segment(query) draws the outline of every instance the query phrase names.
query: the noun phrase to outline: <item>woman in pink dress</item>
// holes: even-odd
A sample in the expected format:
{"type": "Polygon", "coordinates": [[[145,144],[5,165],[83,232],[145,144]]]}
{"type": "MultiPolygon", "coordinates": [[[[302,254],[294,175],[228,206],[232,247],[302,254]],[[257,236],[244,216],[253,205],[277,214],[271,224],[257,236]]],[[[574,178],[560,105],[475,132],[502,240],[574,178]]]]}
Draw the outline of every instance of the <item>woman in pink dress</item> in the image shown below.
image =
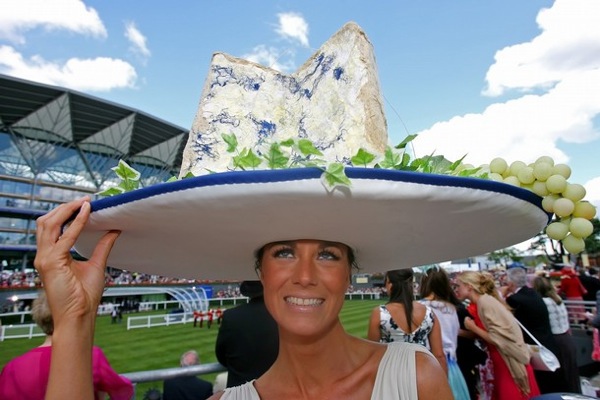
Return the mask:
{"type": "MultiPolygon", "coordinates": [[[[44,332],[47,336],[43,344],[14,359],[7,363],[0,374],[0,400],[41,400],[45,398],[46,388],[48,384],[52,347],[52,336],[54,329],[53,319],[43,290],[34,302],[32,309],[32,318],[44,332]]],[[[94,393],[96,400],[106,399],[108,394],[111,400],[130,400],[133,395],[133,385],[129,380],[117,374],[111,367],[105,355],[99,347],[93,346],[92,353],[94,393]]]]}
{"type": "Polygon", "coordinates": [[[493,386],[490,391],[492,400],[522,400],[529,399],[540,394],[532,369],[529,363],[530,356],[528,347],[524,342],[521,330],[514,317],[499,297],[492,276],[484,273],[469,271],[458,274],[456,291],[457,297],[462,300],[470,300],[469,311],[474,318],[465,318],[465,326],[485,341],[493,369],[493,386]]]}

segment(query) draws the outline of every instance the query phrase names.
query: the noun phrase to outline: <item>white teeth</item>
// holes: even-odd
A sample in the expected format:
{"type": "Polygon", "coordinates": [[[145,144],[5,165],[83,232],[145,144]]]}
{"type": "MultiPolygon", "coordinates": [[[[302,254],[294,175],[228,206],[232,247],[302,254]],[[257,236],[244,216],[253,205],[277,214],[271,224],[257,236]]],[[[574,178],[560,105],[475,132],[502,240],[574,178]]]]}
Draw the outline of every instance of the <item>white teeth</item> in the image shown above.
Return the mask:
{"type": "Polygon", "coordinates": [[[306,299],[294,297],[286,297],[286,302],[287,302],[294,305],[305,306],[314,306],[319,305],[323,303],[323,299],[306,299]]]}

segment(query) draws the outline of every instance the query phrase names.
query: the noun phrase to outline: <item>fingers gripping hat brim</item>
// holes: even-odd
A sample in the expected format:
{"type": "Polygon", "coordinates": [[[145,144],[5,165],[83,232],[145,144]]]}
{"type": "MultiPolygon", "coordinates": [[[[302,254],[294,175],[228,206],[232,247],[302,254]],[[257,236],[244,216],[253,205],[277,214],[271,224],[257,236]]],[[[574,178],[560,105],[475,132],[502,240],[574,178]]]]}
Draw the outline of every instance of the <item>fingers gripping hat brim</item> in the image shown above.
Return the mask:
{"type": "Polygon", "coordinates": [[[202,176],[153,186],[93,202],[91,216],[75,246],[76,251],[84,257],[90,257],[99,238],[110,229],[122,231],[108,259],[108,265],[123,269],[172,277],[203,279],[256,279],[253,256],[257,249],[270,242],[300,239],[317,239],[344,243],[354,249],[359,267],[365,272],[380,272],[479,255],[524,241],[540,232],[548,222],[549,215],[541,208],[541,199],[531,192],[501,183],[479,179],[377,169],[347,168],[346,172],[351,181],[351,187],[326,188],[321,181],[321,169],[303,169],[229,172],[202,176]]]}

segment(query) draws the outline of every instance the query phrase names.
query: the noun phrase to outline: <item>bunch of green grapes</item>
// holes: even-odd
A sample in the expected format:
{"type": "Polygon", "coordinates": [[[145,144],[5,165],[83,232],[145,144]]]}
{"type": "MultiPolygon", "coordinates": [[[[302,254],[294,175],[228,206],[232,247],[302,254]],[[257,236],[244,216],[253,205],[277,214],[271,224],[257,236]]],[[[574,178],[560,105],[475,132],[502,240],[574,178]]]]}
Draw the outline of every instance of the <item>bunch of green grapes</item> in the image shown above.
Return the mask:
{"type": "Polygon", "coordinates": [[[568,182],[572,170],[567,164],[555,164],[553,158],[546,156],[542,156],[533,163],[528,165],[521,161],[515,161],[509,165],[503,158],[494,158],[489,165],[489,178],[498,181],[528,189],[543,198],[542,205],[545,211],[556,214],[555,220],[547,226],[545,231],[549,238],[560,241],[568,252],[574,254],[579,253],[585,249],[584,239],[593,233],[593,225],[591,221],[596,214],[596,208],[587,201],[583,200],[586,194],[586,190],[582,185],[568,182]]]}

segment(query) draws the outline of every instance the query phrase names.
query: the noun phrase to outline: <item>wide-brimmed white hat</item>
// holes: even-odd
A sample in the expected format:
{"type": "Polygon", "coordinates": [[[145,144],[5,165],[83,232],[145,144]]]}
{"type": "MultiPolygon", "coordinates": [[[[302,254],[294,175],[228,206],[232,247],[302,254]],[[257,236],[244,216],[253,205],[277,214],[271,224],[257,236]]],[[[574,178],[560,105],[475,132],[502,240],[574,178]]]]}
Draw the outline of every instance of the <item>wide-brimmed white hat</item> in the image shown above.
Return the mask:
{"type": "MultiPolygon", "coordinates": [[[[185,152],[181,176],[191,172],[205,175],[152,186],[92,202],[91,217],[74,248],[84,257],[90,256],[98,239],[109,230],[122,231],[108,259],[108,265],[122,269],[181,278],[245,280],[255,278],[253,253],[269,242],[302,239],[315,239],[345,243],[354,250],[359,267],[365,272],[379,272],[475,256],[521,242],[539,233],[550,219],[541,206],[541,198],[529,191],[505,184],[481,179],[394,170],[350,167],[345,170],[351,185],[330,187],[323,184],[321,168],[227,171],[231,165],[232,138],[245,150],[271,141],[282,143],[290,136],[297,141],[310,140],[328,162],[346,163],[359,148],[382,154],[387,143],[387,130],[371,46],[363,32],[353,23],[343,28],[294,74],[288,76],[258,65],[221,54],[214,56],[185,152]]],[[[257,159],[264,158],[269,154],[256,151],[257,159]]]]}
{"type": "Polygon", "coordinates": [[[82,256],[90,256],[97,240],[108,230],[122,231],[108,259],[108,265],[124,269],[166,276],[209,279],[251,279],[256,277],[253,268],[255,251],[269,242],[300,239],[317,239],[344,243],[354,249],[358,264],[363,272],[381,272],[392,269],[410,267],[479,255],[524,241],[540,232],[548,222],[548,215],[541,207],[541,199],[531,192],[505,184],[481,179],[367,168],[348,168],[347,173],[352,182],[351,186],[328,190],[322,185],[320,169],[303,168],[286,170],[225,172],[157,185],[93,202],[90,220],[75,247],[82,256]]]}

